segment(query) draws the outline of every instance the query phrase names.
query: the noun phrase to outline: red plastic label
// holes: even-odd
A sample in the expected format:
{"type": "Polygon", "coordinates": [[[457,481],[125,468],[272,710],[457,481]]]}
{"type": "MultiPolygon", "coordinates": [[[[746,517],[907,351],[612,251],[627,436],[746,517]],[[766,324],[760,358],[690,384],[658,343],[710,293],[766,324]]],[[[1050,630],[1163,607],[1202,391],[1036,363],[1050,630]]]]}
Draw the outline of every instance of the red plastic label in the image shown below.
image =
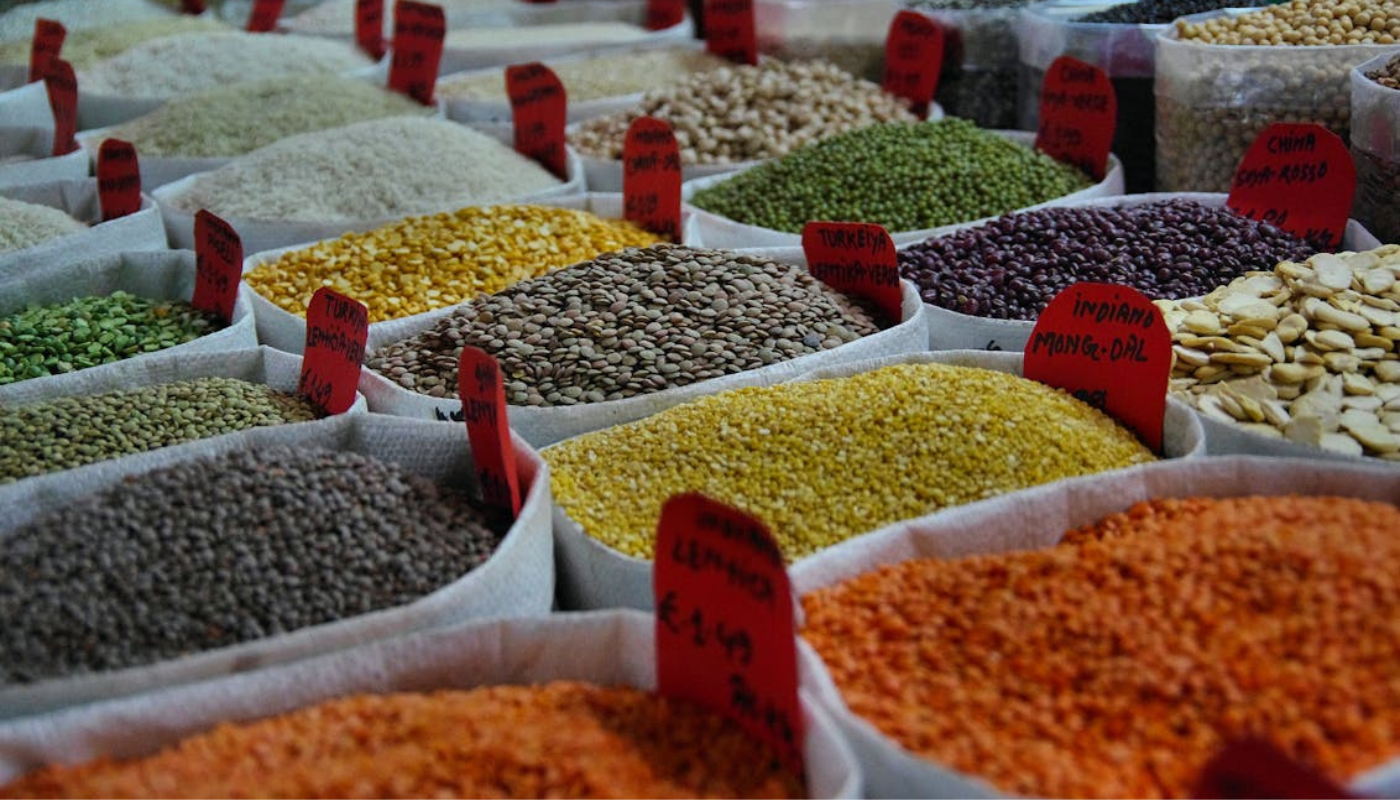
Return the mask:
{"type": "Polygon", "coordinates": [[[802,231],[802,246],[812,275],[837,291],[867,301],[888,325],[898,324],[902,319],[902,301],[895,247],[887,231],[879,224],[838,222],[807,222],[802,231]]]}
{"type": "Polygon", "coordinates": [[[695,493],[672,496],[664,505],[658,525],[653,584],[656,612],[655,628],[658,690],[666,696],[692,701],[725,714],[756,737],[771,744],[792,770],[802,770],[803,718],[797,695],[798,682],[792,593],[781,553],[765,526],[751,516],[695,493]]]}
{"type": "Polygon", "coordinates": [[[394,7],[393,51],[387,87],[413,98],[426,106],[432,103],[446,32],[445,16],[441,7],[429,4],[399,0],[394,7]]]}
{"type": "Polygon", "coordinates": [[[736,63],[752,65],[757,64],[757,51],[753,0],[704,0],[704,26],[707,51],[736,63]]]}
{"type": "Polygon", "coordinates": [[[1268,741],[1254,739],[1231,742],[1206,765],[1193,791],[1193,796],[1199,798],[1348,798],[1356,796],[1320,774],[1301,765],[1268,741]]]}
{"type": "Polygon", "coordinates": [[[1293,234],[1332,248],[1340,246],[1355,191],[1356,173],[1349,151],[1340,138],[1319,124],[1275,123],[1264,130],[1247,151],[1235,174],[1227,202],[1228,207],[1249,218],[1268,222],[1293,234]]]}
{"type": "Polygon", "coordinates": [[[459,363],[458,389],[474,461],[485,505],[512,520],[518,516],[521,505],[519,481],[509,427],[503,383],[498,363],[495,358],[480,348],[465,345],[459,363]]]}
{"type": "Polygon", "coordinates": [[[945,39],[944,30],[932,19],[912,10],[900,10],[892,20],[887,37],[882,85],[885,91],[910,101],[912,110],[922,119],[926,118],[937,87],[942,67],[945,39]]]}
{"type": "Polygon", "coordinates": [[[194,227],[197,272],[194,292],[191,303],[194,307],[216,314],[227,323],[231,323],[241,277],[243,250],[240,237],[229,224],[209,211],[202,209],[196,213],[194,227]]]}
{"type": "Polygon", "coordinates": [[[508,66],[505,72],[506,89],[512,109],[514,132],[514,150],[535,160],[562,180],[568,180],[565,144],[566,92],[556,74],[542,63],[533,62],[528,64],[508,66]]]}
{"type": "Polygon", "coordinates": [[[355,32],[357,45],[372,58],[377,60],[383,57],[386,50],[383,33],[383,18],[384,0],[356,0],[355,32]]]}
{"type": "Polygon", "coordinates": [[[684,22],[686,11],[686,0],[647,0],[644,27],[648,30],[656,31],[676,26],[684,22]]]}
{"type": "Polygon", "coordinates": [[[1158,309],[1141,292],[1126,286],[1079,282],[1059,293],[1038,318],[1025,351],[1023,376],[1069,392],[1105,412],[1136,433],[1155,452],[1161,453],[1168,381],[1171,367],[1171,336],[1158,309]]]}
{"type": "Polygon", "coordinates": [[[35,22],[35,30],[31,47],[29,74],[28,81],[33,82],[43,79],[47,63],[49,59],[61,56],[61,49],[66,37],[66,28],[58,21],[38,17],[35,22]]]}
{"type": "Polygon", "coordinates": [[[1041,92],[1039,123],[1035,147],[1058,160],[1078,167],[1098,181],[1105,177],[1116,124],[1117,104],[1115,91],[1106,73],[1098,67],[1068,56],[1061,56],[1053,61],[1046,72],[1041,92]]]}
{"type": "Polygon", "coordinates": [[[254,0],[247,26],[247,32],[270,32],[274,30],[282,12],[286,0],[254,0]]]}
{"type": "Polygon", "coordinates": [[[141,177],[138,157],[134,146],[129,142],[116,139],[105,139],[99,148],[96,170],[100,205],[104,222],[135,213],[141,209],[141,177]]]}
{"type": "Polygon", "coordinates": [[[652,117],[642,116],[633,121],[628,129],[624,145],[623,162],[624,216],[653,232],[667,237],[674,242],[680,242],[682,173],[678,146],[669,122],[652,117]]]}
{"type": "Polygon", "coordinates": [[[367,308],[362,304],[323,286],[316,291],[308,307],[307,328],[302,370],[298,391],[320,407],[327,414],[343,413],[353,405],[367,338],[368,326],[367,308]]]}
{"type": "Polygon", "coordinates": [[[205,0],[182,0],[181,6],[183,13],[196,15],[204,13],[207,7],[205,0]]]}
{"type": "Polygon", "coordinates": [[[60,58],[49,58],[44,77],[47,93],[55,124],[52,156],[65,155],[79,149],[75,136],[77,125],[77,81],[71,64],[60,58]]]}

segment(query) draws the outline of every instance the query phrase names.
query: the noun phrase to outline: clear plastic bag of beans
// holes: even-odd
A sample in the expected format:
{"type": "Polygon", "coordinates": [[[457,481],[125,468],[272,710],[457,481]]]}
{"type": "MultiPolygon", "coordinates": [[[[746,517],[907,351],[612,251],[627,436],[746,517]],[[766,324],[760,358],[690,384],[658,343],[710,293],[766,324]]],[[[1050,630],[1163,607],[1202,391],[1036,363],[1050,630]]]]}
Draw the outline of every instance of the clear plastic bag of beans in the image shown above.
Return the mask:
{"type": "MultiPolygon", "coordinates": [[[[472,619],[548,614],[553,602],[555,577],[549,515],[551,504],[547,469],[534,450],[516,437],[513,441],[523,500],[520,513],[487,560],[449,583],[406,604],[138,666],[0,686],[0,718],[28,716],[97,700],[127,696],[159,688],[243,672],[472,619]]],[[[465,427],[355,413],[301,425],[262,428],[117,459],[23,481],[0,489],[0,540],[29,523],[152,470],[178,466],[195,459],[287,446],[306,452],[354,453],[378,459],[443,486],[457,486],[480,498],[465,427]]],[[[348,517],[341,525],[345,538],[360,534],[360,527],[348,517]]],[[[282,508],[279,514],[312,514],[314,510],[282,508]]],[[[381,572],[390,581],[396,569],[386,563],[381,572]]],[[[384,504],[391,500],[386,495],[373,502],[384,504]]]]}
{"type": "Polygon", "coordinates": [[[1019,11],[1015,5],[978,8],[942,8],[935,1],[917,0],[906,5],[911,9],[930,16],[943,26],[946,34],[944,60],[935,99],[947,114],[973,120],[979,127],[991,129],[1014,129],[1018,127],[1018,67],[1016,28],[1019,11]]]}
{"type": "Polygon", "coordinates": [[[1350,77],[1351,97],[1351,150],[1357,174],[1357,189],[1353,213],[1384,242],[1400,241],[1400,162],[1400,90],[1379,83],[1366,75],[1382,70],[1394,58],[1396,53],[1391,52],[1376,57],[1352,69],[1350,77]]]}
{"type": "Polygon", "coordinates": [[[109,221],[103,221],[96,179],[83,177],[39,183],[29,183],[0,188],[0,197],[58,209],[88,228],[29,247],[0,253],[0,281],[43,269],[125,252],[166,250],[168,246],[160,214],[152,198],[143,194],[140,208],[137,212],[109,221]]]}
{"type": "Polygon", "coordinates": [[[885,42],[890,21],[899,9],[897,0],[840,0],[836,2],[815,2],[811,0],[757,0],[754,4],[755,32],[760,53],[787,61],[823,59],[860,78],[879,83],[883,75],[885,42]]]}
{"type": "MultiPolygon", "coordinates": [[[[891,568],[918,559],[956,559],[1042,550],[1056,546],[1067,532],[1125,511],[1137,503],[1166,498],[1312,495],[1394,503],[1400,496],[1400,473],[1354,465],[1321,464],[1311,460],[1231,457],[1164,462],[1042,486],[900,524],[834,547],[792,567],[793,587],[803,598],[882,568],[891,568]]],[[[816,676],[817,697],[839,723],[863,764],[869,797],[1075,796],[1074,790],[997,786],[974,770],[962,771],[938,760],[918,756],[851,709],[828,669],[816,676]]],[[[1353,776],[1333,775],[1352,791],[1364,796],[1392,796],[1400,786],[1400,764],[1393,760],[1353,776]]],[[[999,753],[1027,755],[1050,743],[1036,732],[1016,743],[1013,723],[1003,723],[999,753]]],[[[1016,779],[1043,780],[1046,769],[1061,778],[1084,780],[1091,772],[1082,761],[1076,765],[1057,761],[1032,777],[1028,768],[1019,772],[1016,779]]],[[[1104,772],[1119,780],[1138,753],[1086,750],[1087,760],[1102,755],[1104,772]]],[[[1175,630],[1145,626],[1138,613],[1128,615],[1126,624],[1160,634],[1209,636],[1210,623],[1184,625],[1175,630]]],[[[1178,662],[1171,670],[1150,669],[1153,682],[1165,673],[1205,677],[1206,668],[1178,662]]],[[[967,719],[968,736],[986,734],[985,725],[998,723],[953,714],[955,719],[967,719]]],[[[1109,794],[1152,796],[1145,784],[1134,791],[1098,788],[1109,794]]],[[[961,730],[946,737],[936,735],[925,740],[957,747],[961,730]]],[[[1309,616],[1297,630],[1320,634],[1326,629],[1309,616]]],[[[1139,674],[1150,666],[1119,660],[1119,669],[1139,674]]],[[[1067,712],[1056,708],[1046,723],[1063,727],[1067,712]]],[[[1168,644],[1172,656],[1196,652],[1195,647],[1168,644]]],[[[1096,693],[1101,710],[1113,709],[1114,698],[1096,693]]],[[[1133,714],[1156,714],[1141,707],[1138,695],[1129,703],[1133,714]]],[[[1160,761],[1162,774],[1181,778],[1181,772],[1160,761]]],[[[1268,572],[1267,581],[1277,589],[1283,571],[1268,572]]],[[[1177,757],[1178,747],[1167,747],[1161,752],[1170,762],[1177,757]]],[[[1106,645],[1129,660],[1139,652],[1106,645]]],[[[1042,698],[1041,688],[1031,688],[1021,698],[1042,698]]],[[[887,669],[870,666],[870,670],[898,682],[887,669]]],[[[909,714],[920,705],[906,702],[898,705],[909,714]]],[[[1163,697],[1161,693],[1144,687],[1142,696],[1163,697]]],[[[1021,602],[1034,605],[1036,599],[1020,592],[1021,602]]],[[[1239,585],[1236,591],[1247,592],[1260,587],[1239,585]]],[[[1181,562],[1175,562],[1172,572],[1183,575],[1181,562]]],[[[996,591],[1012,593],[1003,580],[996,591]]],[[[941,609],[942,603],[928,603],[922,608],[941,609]]],[[[1084,672],[1077,672],[1083,682],[1094,679],[1084,672]]],[[[1131,525],[1124,525],[1123,535],[1132,536],[1131,525]]],[[[1129,584],[1143,579],[1136,571],[1129,584]]],[[[1001,634],[981,627],[989,637],[1001,634]]],[[[917,657],[904,663],[924,664],[917,657]]],[[[1183,695],[1182,704],[1197,702],[1183,695]]],[[[1076,661],[1076,671],[1089,669],[1076,661]]],[[[941,683],[940,694],[952,691],[941,683]]],[[[1261,602],[1259,608],[1280,606],[1261,602]]],[[[1203,697],[1220,697],[1203,690],[1203,697]]],[[[1312,666],[1291,661],[1301,669],[1312,666]]],[[[1199,774],[1199,765],[1186,772],[1199,774]]],[[[1212,548],[1211,558],[1222,557],[1212,548]]]]}
{"type": "Polygon", "coordinates": [[[52,127],[7,125],[0,126],[0,188],[37,183],[48,183],[65,180],[76,180],[88,177],[90,168],[88,155],[80,149],[62,156],[52,156],[53,132],[52,127]]]}

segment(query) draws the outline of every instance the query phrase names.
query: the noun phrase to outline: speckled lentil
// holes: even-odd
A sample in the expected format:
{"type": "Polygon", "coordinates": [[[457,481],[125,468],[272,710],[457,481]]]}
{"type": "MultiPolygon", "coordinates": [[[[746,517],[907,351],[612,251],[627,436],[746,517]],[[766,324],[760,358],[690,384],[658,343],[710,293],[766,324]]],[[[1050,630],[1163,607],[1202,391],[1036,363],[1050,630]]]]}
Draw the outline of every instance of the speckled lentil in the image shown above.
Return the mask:
{"type": "Polygon", "coordinates": [[[752,738],[721,716],[695,705],[626,686],[603,687],[572,681],[555,681],[548,684],[345,697],[258,721],[221,725],[147,758],[118,763],[107,758],[79,767],[49,767],[1,788],[1,797],[97,795],[111,797],[209,796],[338,797],[357,795],[380,797],[804,797],[802,778],[781,767],[770,747],[752,738]]]}
{"type": "Polygon", "coordinates": [[[676,493],[695,491],[746,510],[768,523],[787,559],[794,560],[851,537],[897,521],[1057,479],[1156,460],[1152,453],[1110,418],[1064,393],[1009,374],[982,369],[930,364],[892,366],[845,378],[730,391],[684,404],[639,421],[571,439],[542,451],[550,467],[554,499],[587,534],[630,556],[651,558],[661,503],[676,493]]]}
{"type": "MultiPolygon", "coordinates": [[[[112,57],[136,45],[155,38],[182,33],[228,30],[228,26],[213,19],[184,15],[159,17],[145,21],[129,22],[92,29],[69,29],[62,46],[62,57],[77,70],[86,68],[104,59],[112,57]]],[[[0,63],[13,64],[28,64],[32,43],[29,37],[0,44],[0,63]]],[[[90,9],[100,4],[84,0],[90,9]]]]}
{"type": "MultiPolygon", "coordinates": [[[[563,84],[570,103],[614,97],[636,93],[698,73],[706,72],[731,64],[726,60],[693,48],[663,49],[601,54],[582,59],[547,62],[563,84]]],[[[438,81],[436,95],[445,100],[461,99],[507,101],[503,78],[499,69],[462,75],[438,81]]]]}
{"type": "Polygon", "coordinates": [[[760,367],[836,347],[879,330],[871,315],[800,268],[763,258],[673,245],[660,245],[604,255],[472,300],[425,332],[376,350],[366,365],[405,387],[435,397],[456,396],[458,362],[463,346],[481,347],[498,359],[505,380],[507,402],[518,405],[553,406],[616,400],[663,390],[760,367]]]}
{"type": "Polygon", "coordinates": [[[1325,496],[1154,500],[1067,534],[1059,546],[1044,550],[945,560],[921,559],[879,569],[804,596],[804,637],[821,654],[850,708],[914,753],[987,780],[1012,795],[1049,797],[1186,797],[1203,765],[1228,738],[1262,734],[1303,763],[1343,780],[1400,754],[1400,684],[1393,679],[1400,648],[1392,623],[1400,609],[1400,511],[1388,504],[1325,496]]]}
{"type": "Polygon", "coordinates": [[[0,197],[0,253],[31,247],[58,237],[86,229],[84,224],[74,219],[62,210],[48,206],[0,197]]]}

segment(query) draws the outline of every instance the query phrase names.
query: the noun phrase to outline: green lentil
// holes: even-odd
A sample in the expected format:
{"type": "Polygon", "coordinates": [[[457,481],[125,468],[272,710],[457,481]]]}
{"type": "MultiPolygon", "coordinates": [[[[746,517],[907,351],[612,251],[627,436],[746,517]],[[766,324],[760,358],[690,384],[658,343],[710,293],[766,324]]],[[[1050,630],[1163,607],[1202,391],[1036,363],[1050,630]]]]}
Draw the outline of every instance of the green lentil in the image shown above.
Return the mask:
{"type": "Polygon", "coordinates": [[[52,239],[86,229],[84,225],[57,208],[0,197],[0,253],[32,247],[52,239]]]}
{"type": "Polygon", "coordinates": [[[28,477],[255,427],[314,420],[321,415],[314,405],[301,396],[242,380],[222,377],[209,377],[85,396],[64,397],[0,410],[0,484],[28,477]]]}
{"type": "MultiPolygon", "coordinates": [[[[116,55],[143,42],[160,37],[182,33],[228,30],[228,26],[218,21],[201,17],[179,15],[84,30],[69,30],[64,40],[61,52],[63,59],[69,62],[75,70],[87,68],[102,60],[116,55]]],[[[32,46],[31,37],[0,44],[0,63],[28,65],[32,46]]]]}
{"type": "Polygon", "coordinates": [[[870,126],[809,145],[693,195],[693,205],[740,222],[797,234],[809,220],[839,220],[878,223],[893,231],[921,230],[989,217],[1045,202],[1088,187],[1092,183],[1082,171],[960,119],[950,118],[934,122],[870,126]]]}
{"type": "Polygon", "coordinates": [[[786,558],[793,560],[890,523],[1058,479],[1152,461],[1152,453],[1113,420],[1064,392],[1009,374],[984,369],[935,364],[899,364],[845,378],[728,391],[679,406],[637,422],[578,437],[544,450],[556,502],[591,536],[628,555],[646,559],[654,556],[654,534],[662,503],[676,493],[697,491],[755,514],[770,526],[786,558]]]}
{"type": "Polygon", "coordinates": [[[0,385],[28,379],[69,372],[113,362],[186,343],[218,329],[222,325],[215,315],[195,309],[184,301],[147,299],[120,290],[109,295],[80,297],[63,303],[31,306],[0,318],[0,385]]]}

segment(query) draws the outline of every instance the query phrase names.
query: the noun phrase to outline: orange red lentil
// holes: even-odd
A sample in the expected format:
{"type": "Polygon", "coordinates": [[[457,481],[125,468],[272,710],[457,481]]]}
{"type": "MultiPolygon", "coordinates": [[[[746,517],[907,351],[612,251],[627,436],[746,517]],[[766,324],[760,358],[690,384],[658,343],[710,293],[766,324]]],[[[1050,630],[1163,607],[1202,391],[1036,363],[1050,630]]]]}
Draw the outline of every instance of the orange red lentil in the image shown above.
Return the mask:
{"type": "Polygon", "coordinates": [[[147,758],[119,763],[105,759],[77,767],[50,766],[0,788],[3,797],[95,796],[118,797],[210,796],[315,797],[798,797],[805,791],[800,777],[783,768],[772,751],[720,716],[643,690],[562,681],[540,686],[496,686],[467,691],[350,696],[247,724],[224,724],[147,758]]]}
{"type": "Polygon", "coordinates": [[[1057,797],[1188,796],[1199,770],[1229,736],[1267,736],[1291,756],[1341,781],[1400,755],[1400,510],[1391,504],[1333,497],[1173,498],[1146,502],[1065,535],[1059,546],[1043,550],[948,560],[922,559],[886,567],[804,596],[805,638],[821,653],[850,707],[910,751],[984,779],[1010,793],[1057,797]]]}

